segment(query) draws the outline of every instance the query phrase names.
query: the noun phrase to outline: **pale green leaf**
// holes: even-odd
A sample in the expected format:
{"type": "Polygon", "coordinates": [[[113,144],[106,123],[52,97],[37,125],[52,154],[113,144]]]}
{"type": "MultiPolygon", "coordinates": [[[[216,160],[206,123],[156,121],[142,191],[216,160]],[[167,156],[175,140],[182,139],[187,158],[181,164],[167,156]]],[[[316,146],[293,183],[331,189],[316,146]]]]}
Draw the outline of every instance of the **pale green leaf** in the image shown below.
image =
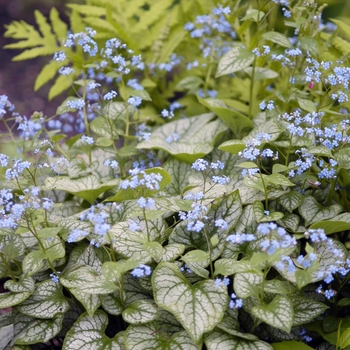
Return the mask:
{"type": "Polygon", "coordinates": [[[95,294],[90,294],[85,291],[82,291],[78,288],[70,288],[70,293],[72,293],[75,298],[81,303],[87,312],[90,317],[94,317],[93,316],[95,312],[101,305],[101,295],[95,294]]]}
{"type": "Polygon", "coordinates": [[[301,108],[306,111],[312,113],[312,112],[316,112],[316,107],[314,103],[310,100],[299,98],[298,99],[298,103],[300,107],[301,108]]]}
{"type": "Polygon", "coordinates": [[[34,280],[30,277],[26,277],[26,278],[21,277],[18,281],[12,280],[7,280],[4,285],[4,288],[10,291],[15,293],[26,292],[34,292],[35,288],[35,284],[34,280]]]}
{"type": "Polygon", "coordinates": [[[122,312],[123,319],[130,324],[141,324],[150,322],[156,319],[158,315],[157,314],[157,308],[154,304],[149,301],[145,300],[139,300],[129,304],[127,308],[122,312]]]}
{"type": "Polygon", "coordinates": [[[236,72],[248,67],[254,62],[255,56],[252,52],[240,46],[236,46],[224,55],[219,62],[218,69],[216,73],[216,77],[218,77],[236,72]]]}
{"type": "Polygon", "coordinates": [[[283,47],[291,48],[292,46],[292,45],[288,38],[284,35],[278,32],[275,32],[271,31],[263,34],[262,37],[267,40],[277,44],[283,47]]]}
{"type": "Polygon", "coordinates": [[[252,121],[247,117],[241,113],[231,108],[227,107],[223,100],[210,98],[204,99],[198,96],[197,97],[199,102],[210,110],[218,116],[233,132],[237,137],[243,135],[241,134],[247,132],[252,129],[254,125],[252,121]]]}
{"type": "Polygon", "coordinates": [[[291,192],[288,192],[282,196],[281,196],[279,200],[279,204],[281,205],[287,210],[291,213],[301,205],[303,201],[304,197],[299,192],[293,191],[289,191],[291,192]]]}
{"type": "Polygon", "coordinates": [[[119,297],[119,293],[117,292],[113,292],[115,293],[105,295],[101,295],[100,297],[103,309],[109,313],[109,314],[117,316],[121,314],[123,309],[122,302],[119,297]]]}
{"type": "Polygon", "coordinates": [[[338,163],[338,167],[341,168],[346,169],[350,169],[350,148],[342,148],[336,155],[336,159],[338,163]]]}
{"type": "Polygon", "coordinates": [[[324,230],[326,234],[330,234],[338,232],[346,231],[350,230],[350,213],[343,213],[336,216],[329,220],[324,220],[316,222],[310,226],[310,229],[318,229],[320,228],[324,230]]]}

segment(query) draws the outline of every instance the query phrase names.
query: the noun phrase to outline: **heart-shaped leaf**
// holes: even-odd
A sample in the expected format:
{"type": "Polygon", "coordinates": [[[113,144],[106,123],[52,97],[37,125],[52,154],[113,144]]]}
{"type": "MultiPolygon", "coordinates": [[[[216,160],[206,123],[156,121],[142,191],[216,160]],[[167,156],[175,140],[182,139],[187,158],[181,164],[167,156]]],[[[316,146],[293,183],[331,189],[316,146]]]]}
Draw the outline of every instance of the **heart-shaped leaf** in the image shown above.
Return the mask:
{"type": "Polygon", "coordinates": [[[288,332],[290,332],[292,326],[294,321],[294,316],[293,305],[291,301],[288,297],[277,295],[270,304],[266,305],[258,306],[254,306],[251,311],[252,315],[258,318],[264,322],[274,327],[282,330],[288,332]]]}
{"type": "Polygon", "coordinates": [[[65,313],[69,308],[69,303],[63,295],[60,285],[50,280],[46,280],[38,284],[36,289],[34,293],[28,298],[19,305],[17,307],[18,311],[26,315],[37,318],[49,319],[59,313],[65,313]]]}
{"type": "Polygon", "coordinates": [[[269,344],[262,341],[253,341],[242,339],[220,331],[214,331],[205,337],[205,344],[208,350],[268,350],[274,350],[269,344]]]}
{"type": "Polygon", "coordinates": [[[239,273],[235,275],[234,282],[234,290],[238,298],[247,298],[250,296],[258,296],[261,289],[261,285],[263,278],[260,274],[249,272],[245,273],[239,273]]]}
{"type": "Polygon", "coordinates": [[[218,69],[216,75],[218,77],[225,75],[230,74],[248,67],[254,62],[255,56],[252,52],[240,46],[236,46],[229,51],[223,56],[219,62],[218,69]]]}
{"type": "Polygon", "coordinates": [[[320,204],[317,201],[313,196],[307,196],[299,208],[299,212],[301,216],[305,219],[305,225],[308,226],[319,221],[321,221],[333,218],[339,214],[342,210],[341,205],[335,204],[328,207],[324,207],[320,204]]]}
{"type": "Polygon", "coordinates": [[[322,303],[308,298],[296,296],[292,296],[291,299],[293,304],[294,312],[294,319],[293,326],[299,326],[310,322],[316,318],[319,315],[325,311],[329,307],[322,303]]]}
{"type": "Polygon", "coordinates": [[[227,130],[227,128],[220,119],[212,121],[214,114],[202,114],[202,115],[170,122],[163,125],[154,130],[149,140],[139,143],[137,148],[142,149],[161,149],[172,155],[176,158],[187,163],[191,163],[211,152],[218,137],[227,130]],[[177,135],[174,141],[173,135],[177,135]]]}
{"type": "Polygon", "coordinates": [[[338,232],[350,230],[350,213],[343,213],[341,214],[336,216],[329,220],[324,220],[316,222],[309,227],[312,229],[318,229],[320,228],[324,230],[326,234],[330,234],[338,232]]]}
{"type": "Polygon", "coordinates": [[[48,190],[62,190],[75,195],[84,199],[91,203],[93,203],[99,195],[112,188],[118,185],[120,181],[119,179],[113,179],[107,182],[101,183],[97,177],[93,175],[89,175],[78,179],[71,180],[70,178],[61,176],[53,178],[47,178],[45,182],[45,188],[48,190]]]}
{"type": "Polygon", "coordinates": [[[145,300],[140,300],[132,303],[123,311],[122,315],[124,320],[130,324],[141,324],[150,322],[156,319],[158,315],[157,314],[157,308],[154,304],[149,301],[145,300]]]}
{"type": "Polygon", "coordinates": [[[22,292],[18,293],[8,292],[6,293],[1,293],[0,296],[0,309],[5,308],[7,308],[18,304],[22,302],[29,297],[32,293],[30,292],[22,292]]]}
{"type": "Polygon", "coordinates": [[[228,302],[228,295],[225,287],[217,287],[212,281],[208,280],[199,282],[193,285],[190,284],[181,273],[176,265],[169,263],[160,263],[154,271],[152,277],[152,283],[154,290],[154,295],[156,303],[161,307],[170,312],[176,317],[190,335],[194,342],[198,343],[204,333],[211,330],[221,321],[228,302]]]}
{"type": "Polygon", "coordinates": [[[200,350],[202,347],[200,343],[196,345],[193,341],[185,331],[177,332],[170,339],[168,334],[165,333],[158,328],[157,322],[153,322],[142,326],[138,325],[132,325],[127,328],[125,335],[126,349],[141,350],[159,349],[166,350],[200,350]]]}
{"type": "Polygon", "coordinates": [[[42,343],[44,343],[48,341],[57,335],[61,329],[62,325],[63,318],[63,314],[59,313],[53,317],[49,319],[40,319],[27,316],[17,313],[14,319],[14,337],[13,342],[14,344],[23,345],[42,343]]]}
{"type": "Polygon", "coordinates": [[[92,318],[86,313],[82,314],[74,324],[72,328],[68,331],[63,344],[63,350],[85,350],[88,344],[89,350],[124,350],[122,334],[119,333],[112,339],[106,336],[105,332],[108,322],[108,318],[105,312],[97,310],[92,318]]]}

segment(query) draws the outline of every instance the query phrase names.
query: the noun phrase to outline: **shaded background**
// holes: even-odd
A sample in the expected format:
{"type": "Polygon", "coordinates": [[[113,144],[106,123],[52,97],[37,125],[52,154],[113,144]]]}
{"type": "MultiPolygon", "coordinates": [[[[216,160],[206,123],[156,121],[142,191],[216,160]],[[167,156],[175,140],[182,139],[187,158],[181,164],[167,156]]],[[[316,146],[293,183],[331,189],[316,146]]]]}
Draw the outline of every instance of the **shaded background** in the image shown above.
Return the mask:
{"type": "MultiPolygon", "coordinates": [[[[67,20],[65,3],[84,3],[84,0],[0,0],[0,95],[5,94],[16,106],[16,111],[23,115],[29,116],[35,111],[42,111],[49,116],[55,114],[56,108],[63,99],[63,96],[55,98],[51,103],[47,101],[48,86],[45,86],[35,93],[33,91],[34,82],[36,77],[42,68],[52,57],[47,57],[17,62],[11,62],[12,58],[21,52],[20,50],[4,50],[3,46],[15,41],[3,37],[5,30],[4,26],[10,23],[14,20],[22,20],[34,25],[34,10],[37,9],[47,16],[52,6],[56,7],[61,15],[62,20],[67,20]]],[[[350,23],[350,0],[318,0],[318,4],[327,3],[330,5],[324,11],[324,20],[341,16],[350,23]]]]}
{"type": "Polygon", "coordinates": [[[34,10],[38,10],[48,17],[51,8],[55,6],[58,10],[62,19],[67,21],[65,3],[83,3],[83,0],[67,1],[69,0],[0,0],[0,95],[4,94],[8,96],[10,101],[15,104],[17,113],[18,112],[22,115],[30,116],[35,111],[41,111],[50,116],[55,114],[56,109],[63,97],[54,99],[52,102],[47,102],[48,86],[45,86],[35,93],[33,89],[36,77],[42,68],[52,57],[44,57],[36,59],[15,62],[11,62],[12,58],[20,53],[22,50],[3,49],[4,45],[16,42],[8,38],[4,38],[5,26],[15,20],[18,21],[22,20],[32,25],[35,25],[34,10]]]}

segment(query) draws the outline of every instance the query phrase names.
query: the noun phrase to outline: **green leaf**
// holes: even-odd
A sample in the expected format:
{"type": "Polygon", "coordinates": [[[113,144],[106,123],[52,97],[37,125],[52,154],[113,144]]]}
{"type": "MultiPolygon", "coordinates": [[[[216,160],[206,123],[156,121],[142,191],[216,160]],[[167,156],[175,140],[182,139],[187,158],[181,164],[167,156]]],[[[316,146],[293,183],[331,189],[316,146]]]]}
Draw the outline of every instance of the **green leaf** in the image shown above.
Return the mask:
{"type": "Polygon", "coordinates": [[[338,163],[338,167],[344,169],[350,169],[350,148],[348,147],[349,148],[344,148],[337,152],[336,156],[336,160],[338,163]]]}
{"type": "Polygon", "coordinates": [[[246,143],[239,140],[230,140],[222,143],[218,148],[223,151],[229,152],[233,154],[238,154],[246,148],[246,143]]]}
{"type": "MultiPolygon", "coordinates": [[[[280,76],[278,75],[280,74],[275,71],[270,69],[260,67],[256,67],[254,73],[254,82],[262,80],[273,79],[275,79],[280,76]]],[[[252,67],[249,67],[244,70],[250,77],[252,77],[253,69],[252,67]]]]}
{"type": "Polygon", "coordinates": [[[120,180],[118,179],[113,179],[107,182],[101,183],[97,177],[93,175],[89,175],[82,178],[72,180],[67,177],[60,176],[53,178],[50,177],[46,179],[45,184],[45,188],[48,190],[62,190],[75,195],[84,199],[91,203],[93,203],[99,195],[112,188],[119,184],[120,180]]]}
{"type": "Polygon", "coordinates": [[[277,295],[270,304],[266,305],[258,306],[254,306],[251,311],[252,315],[258,318],[264,322],[278,329],[280,329],[289,333],[293,324],[294,318],[293,305],[291,301],[288,297],[282,296],[277,295]]]}
{"type": "Polygon", "coordinates": [[[300,214],[305,220],[305,225],[308,226],[313,224],[319,221],[333,218],[337,215],[342,211],[342,207],[337,204],[332,205],[328,207],[324,207],[318,203],[316,199],[311,196],[307,196],[304,200],[298,210],[300,214]]]}
{"type": "Polygon", "coordinates": [[[63,314],[59,313],[47,320],[45,319],[39,319],[23,315],[18,313],[15,318],[14,322],[15,326],[15,334],[13,340],[14,344],[23,345],[35,344],[40,343],[44,343],[48,341],[57,335],[62,328],[63,314]]]}
{"type": "Polygon", "coordinates": [[[248,67],[254,62],[255,56],[252,52],[240,46],[236,46],[228,52],[220,59],[216,75],[215,78],[225,75],[230,74],[248,67]]]}
{"type": "Polygon", "coordinates": [[[21,292],[19,293],[7,292],[5,293],[1,293],[0,296],[0,309],[3,309],[19,304],[29,297],[32,293],[30,292],[21,292]]]}
{"type": "Polygon", "coordinates": [[[304,197],[303,195],[298,192],[294,191],[289,191],[291,192],[286,193],[279,198],[279,204],[281,205],[287,210],[291,213],[301,205],[303,201],[304,197]]]}
{"type": "Polygon", "coordinates": [[[200,77],[194,76],[186,76],[184,79],[180,80],[180,82],[176,85],[175,89],[178,91],[190,90],[190,91],[194,90],[194,91],[199,89],[199,87],[205,82],[200,77]]]}
{"type": "Polygon", "coordinates": [[[265,14],[263,11],[259,11],[255,9],[249,8],[246,13],[245,16],[240,19],[241,21],[245,21],[250,19],[256,21],[254,22],[259,22],[264,18],[265,14]]]}
{"type": "Polygon", "coordinates": [[[217,260],[214,265],[215,267],[215,272],[214,276],[221,275],[225,276],[229,276],[238,273],[251,272],[257,269],[251,264],[247,261],[242,260],[238,261],[234,259],[224,258],[217,260]]]}
{"type": "MultiPolygon", "coordinates": [[[[158,182],[159,186],[159,190],[154,190],[146,189],[143,191],[142,196],[149,197],[162,190],[172,181],[170,174],[164,169],[159,167],[154,167],[156,168],[147,169],[144,171],[147,175],[152,174],[158,174],[162,176],[162,179],[158,182]]],[[[109,201],[120,202],[127,200],[136,199],[141,197],[141,193],[138,192],[131,188],[121,189],[112,197],[108,197],[105,201],[109,201]]],[[[139,178],[141,179],[143,175],[139,174],[139,178]]],[[[130,180],[131,176],[130,177],[125,180],[130,180]]]]}
{"type": "Polygon", "coordinates": [[[318,42],[315,38],[307,36],[302,36],[304,37],[300,38],[300,44],[303,49],[310,52],[314,55],[317,56],[319,53],[319,46],[318,42]]]}
{"type": "Polygon", "coordinates": [[[164,249],[160,243],[156,242],[147,242],[143,244],[144,251],[145,250],[155,261],[159,261],[163,255],[164,249]]]}
{"type": "Polygon", "coordinates": [[[295,186],[288,178],[281,174],[273,174],[269,175],[268,174],[265,178],[264,176],[264,181],[271,185],[290,186],[295,186]]]}
{"type": "Polygon", "coordinates": [[[339,345],[340,349],[346,349],[350,344],[350,328],[347,328],[341,335],[339,339],[339,345]]]}
{"type": "Polygon", "coordinates": [[[238,273],[235,275],[234,282],[234,290],[238,298],[247,298],[250,296],[258,296],[261,288],[261,284],[263,279],[261,275],[256,273],[248,272],[244,273],[238,273]]]}
{"type": "Polygon", "coordinates": [[[202,348],[201,344],[195,344],[188,334],[187,332],[183,331],[174,333],[171,337],[166,333],[160,331],[159,326],[157,322],[152,322],[145,325],[132,325],[127,328],[125,335],[125,342],[128,349],[139,350],[155,349],[170,350],[199,350],[202,348]]]}
{"type": "Polygon", "coordinates": [[[341,214],[336,216],[330,220],[325,220],[316,222],[310,226],[310,229],[316,229],[323,228],[326,234],[330,234],[338,232],[346,231],[350,230],[350,213],[343,213],[341,214]]]}
{"type": "Polygon", "coordinates": [[[310,100],[305,99],[297,98],[299,106],[304,110],[311,113],[314,112],[316,112],[316,108],[315,103],[310,100]]]}
{"type": "Polygon", "coordinates": [[[220,331],[215,331],[206,336],[205,337],[205,343],[208,350],[272,350],[272,347],[268,343],[261,341],[254,341],[238,338],[227,333],[220,331]]]}
{"type": "Polygon", "coordinates": [[[264,211],[264,205],[259,201],[255,201],[253,204],[253,208],[255,217],[257,222],[267,222],[276,221],[282,219],[284,216],[285,215],[281,212],[273,212],[267,215],[264,211]]]}
{"type": "Polygon", "coordinates": [[[311,146],[313,147],[308,147],[307,152],[313,154],[320,156],[328,157],[333,158],[333,155],[331,151],[328,147],[324,146],[311,146]]]}
{"type": "Polygon", "coordinates": [[[28,298],[19,305],[17,306],[17,310],[25,315],[37,318],[50,319],[57,314],[61,313],[65,313],[69,308],[69,304],[65,297],[63,296],[61,288],[58,284],[50,280],[46,280],[38,284],[36,289],[34,293],[28,298]]]}
{"type": "Polygon", "coordinates": [[[283,47],[291,48],[292,46],[292,45],[288,38],[284,35],[278,32],[275,32],[271,31],[263,34],[262,37],[266,40],[270,41],[279,45],[283,47]]]}
{"type": "Polygon", "coordinates": [[[74,270],[63,273],[60,278],[60,281],[63,286],[67,288],[78,288],[81,292],[85,292],[91,294],[106,294],[114,292],[118,288],[115,284],[106,280],[103,276],[97,273],[92,267],[84,265],[73,269],[74,270]]]}
{"type": "Polygon", "coordinates": [[[324,312],[328,307],[328,306],[322,303],[308,298],[296,296],[291,296],[291,300],[293,304],[294,314],[294,319],[293,326],[299,326],[310,322],[314,320],[318,316],[324,312]]]}
{"type": "Polygon", "coordinates": [[[304,343],[296,341],[284,341],[282,342],[276,343],[272,343],[273,350],[297,350],[295,349],[302,350],[310,350],[314,349],[304,343]]]}
{"type": "Polygon", "coordinates": [[[108,322],[108,318],[105,312],[96,309],[94,316],[90,317],[87,313],[83,313],[74,324],[72,328],[68,331],[64,341],[62,349],[65,350],[73,350],[71,349],[80,350],[78,349],[85,350],[88,344],[89,350],[123,350],[124,348],[119,333],[112,339],[106,336],[105,332],[108,322]]]}
{"type": "Polygon", "coordinates": [[[194,250],[189,252],[184,256],[182,258],[183,261],[188,264],[189,263],[201,263],[206,261],[209,259],[209,255],[207,252],[200,250],[194,250]]]}
{"type": "Polygon", "coordinates": [[[42,269],[44,266],[44,261],[46,257],[44,252],[40,250],[41,251],[33,251],[27,254],[23,260],[22,265],[23,272],[25,276],[31,276],[42,269]]]}
{"type": "Polygon", "coordinates": [[[50,238],[55,236],[61,231],[61,227],[46,227],[48,228],[44,228],[40,230],[39,230],[37,234],[40,239],[46,238],[50,238]]]}
{"type": "Polygon", "coordinates": [[[150,322],[156,319],[158,315],[157,314],[157,307],[152,303],[146,300],[140,300],[132,303],[123,311],[122,315],[124,320],[130,324],[141,324],[150,322]]]}
{"type": "Polygon", "coordinates": [[[154,297],[157,304],[174,315],[193,339],[195,343],[199,342],[203,334],[211,330],[221,321],[228,302],[228,298],[226,288],[222,287],[217,287],[213,282],[208,280],[199,282],[193,285],[190,284],[181,273],[176,265],[169,263],[160,263],[154,271],[152,275],[152,282],[154,293],[154,297]]]}
{"type": "Polygon", "coordinates": [[[219,119],[212,121],[214,115],[210,113],[174,121],[167,123],[155,129],[152,134],[149,140],[143,141],[137,145],[137,149],[162,149],[181,161],[191,163],[195,161],[196,159],[201,158],[212,151],[215,143],[221,134],[227,130],[227,128],[219,119]],[[169,142],[166,141],[168,137],[173,135],[178,134],[178,140],[169,142]]]}
{"type": "Polygon", "coordinates": [[[253,122],[247,117],[241,113],[233,109],[227,107],[223,100],[210,98],[204,99],[197,95],[198,101],[203,105],[213,112],[233,131],[236,136],[240,136],[243,133],[251,130],[254,126],[253,122]]]}

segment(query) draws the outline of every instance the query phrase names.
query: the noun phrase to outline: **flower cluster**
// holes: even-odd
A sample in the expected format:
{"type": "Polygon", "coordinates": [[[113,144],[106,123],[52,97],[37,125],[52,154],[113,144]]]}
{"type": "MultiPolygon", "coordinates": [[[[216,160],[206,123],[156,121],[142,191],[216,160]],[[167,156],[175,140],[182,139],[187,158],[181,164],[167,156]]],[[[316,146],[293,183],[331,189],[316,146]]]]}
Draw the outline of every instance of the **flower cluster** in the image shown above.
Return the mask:
{"type": "Polygon", "coordinates": [[[138,268],[133,269],[131,273],[132,276],[135,277],[139,278],[146,277],[150,276],[152,274],[152,270],[149,266],[144,264],[140,264],[138,268]]]}
{"type": "Polygon", "coordinates": [[[132,175],[130,179],[123,180],[120,184],[119,186],[121,189],[125,189],[129,188],[133,189],[142,188],[146,188],[150,190],[159,190],[160,188],[160,184],[159,184],[162,179],[163,178],[161,174],[157,173],[151,173],[147,174],[144,170],[142,170],[139,168],[134,168],[129,171],[131,175],[132,175]]]}
{"type": "MultiPolygon", "coordinates": [[[[191,38],[200,38],[201,40],[200,49],[202,52],[204,58],[211,56],[222,57],[232,46],[232,39],[236,39],[236,33],[232,27],[232,26],[225,16],[231,13],[230,7],[223,7],[221,6],[213,8],[212,13],[213,14],[197,16],[195,22],[196,23],[188,22],[184,27],[184,29],[190,32],[191,38]]],[[[192,64],[191,68],[197,66],[192,64]]]]}

